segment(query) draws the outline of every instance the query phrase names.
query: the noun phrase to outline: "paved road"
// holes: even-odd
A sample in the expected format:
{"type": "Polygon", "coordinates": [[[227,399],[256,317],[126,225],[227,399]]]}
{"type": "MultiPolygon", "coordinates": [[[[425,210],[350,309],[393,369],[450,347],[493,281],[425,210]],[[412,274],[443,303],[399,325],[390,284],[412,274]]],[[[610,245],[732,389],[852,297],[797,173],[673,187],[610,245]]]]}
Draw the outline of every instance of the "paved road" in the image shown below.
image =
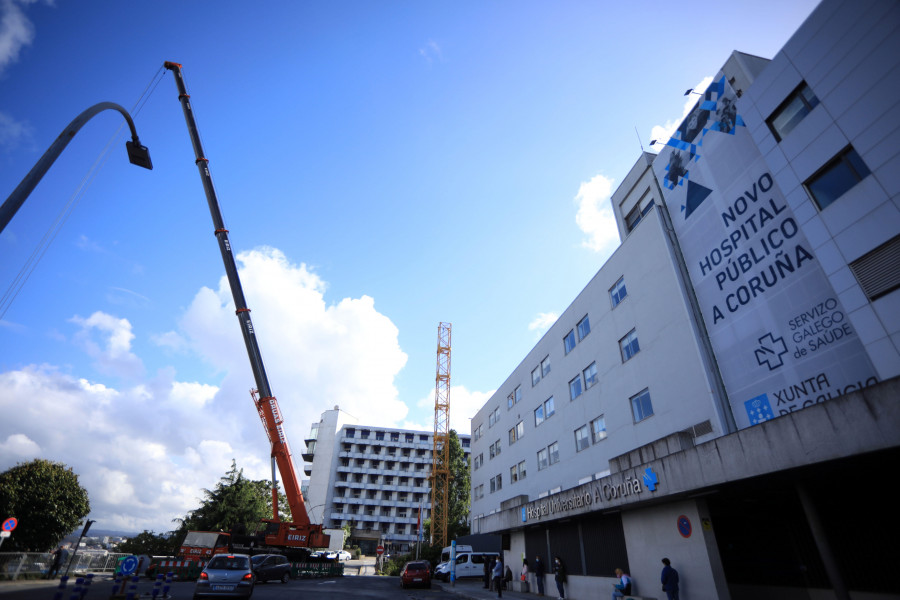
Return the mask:
{"type": "MultiPolygon", "coordinates": [[[[430,589],[400,589],[398,577],[363,576],[354,576],[323,579],[311,579],[293,580],[285,584],[274,582],[256,585],[252,600],[275,600],[305,598],[314,598],[321,600],[456,600],[456,595],[443,591],[437,584],[430,589]]],[[[0,582],[0,599],[5,600],[53,600],[58,590],[53,582],[40,581],[0,582]]],[[[86,595],[84,600],[105,600],[111,597],[114,583],[107,579],[99,579],[94,582],[86,595]]],[[[168,597],[172,600],[189,600],[193,597],[194,582],[172,583],[168,597]]],[[[152,599],[153,582],[143,580],[137,585],[141,600],[152,599]]],[[[68,600],[74,587],[70,584],[61,597],[68,600]]]]}

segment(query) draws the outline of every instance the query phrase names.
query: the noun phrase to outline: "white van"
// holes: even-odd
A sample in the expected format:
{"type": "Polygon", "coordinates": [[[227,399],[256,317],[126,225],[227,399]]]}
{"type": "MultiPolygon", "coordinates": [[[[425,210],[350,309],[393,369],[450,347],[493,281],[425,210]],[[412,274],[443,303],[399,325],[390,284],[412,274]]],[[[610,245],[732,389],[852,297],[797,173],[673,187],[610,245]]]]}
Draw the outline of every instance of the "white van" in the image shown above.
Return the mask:
{"type": "MultiPolygon", "coordinates": [[[[460,552],[458,549],[456,557],[455,577],[458,579],[468,577],[483,577],[485,561],[489,562],[496,558],[499,558],[499,553],[495,552],[476,552],[468,550],[460,552]]],[[[435,570],[434,577],[448,582],[450,578],[450,563],[449,559],[436,566],[435,570]]]]}

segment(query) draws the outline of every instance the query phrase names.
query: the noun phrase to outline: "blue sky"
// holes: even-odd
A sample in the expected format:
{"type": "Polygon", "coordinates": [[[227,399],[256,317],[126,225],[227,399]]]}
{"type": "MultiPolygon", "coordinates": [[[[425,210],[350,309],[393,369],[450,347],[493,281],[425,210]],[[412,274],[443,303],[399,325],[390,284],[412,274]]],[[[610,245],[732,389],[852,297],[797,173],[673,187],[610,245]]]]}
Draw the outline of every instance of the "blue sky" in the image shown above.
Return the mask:
{"type": "Polygon", "coordinates": [[[274,392],[280,402],[299,471],[304,438],[321,412],[339,404],[350,423],[432,429],[438,322],[453,323],[451,426],[468,434],[468,421],[619,244],[607,197],[651,140],[680,122],[688,105],[683,93],[717,72],[733,49],[771,58],[816,5],[811,0],[704,3],[532,2],[156,2],[0,0],[0,188],[5,199],[72,118],[99,101],[117,102],[130,110],[155,166],[152,173],[127,164],[122,116],[106,110],[82,129],[0,237],[0,410],[0,470],[38,456],[72,465],[89,491],[98,528],[167,531],[228,468],[233,457],[252,478],[268,478],[268,444],[248,396],[253,383],[172,74],[159,72],[165,60],[181,63],[274,392]],[[53,240],[19,289],[14,282],[48,231],[53,240]]]}

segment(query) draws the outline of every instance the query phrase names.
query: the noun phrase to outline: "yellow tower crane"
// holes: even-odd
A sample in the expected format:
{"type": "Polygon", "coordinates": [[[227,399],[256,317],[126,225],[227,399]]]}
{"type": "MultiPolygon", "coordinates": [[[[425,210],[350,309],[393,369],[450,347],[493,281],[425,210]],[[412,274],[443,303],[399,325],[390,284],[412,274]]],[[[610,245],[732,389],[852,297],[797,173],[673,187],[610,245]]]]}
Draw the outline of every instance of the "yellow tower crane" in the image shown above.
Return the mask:
{"type": "Polygon", "coordinates": [[[450,470],[449,450],[450,369],[451,339],[451,324],[442,322],[438,326],[437,358],[432,470],[430,477],[432,485],[431,506],[431,544],[440,547],[448,545],[449,490],[450,470]]]}

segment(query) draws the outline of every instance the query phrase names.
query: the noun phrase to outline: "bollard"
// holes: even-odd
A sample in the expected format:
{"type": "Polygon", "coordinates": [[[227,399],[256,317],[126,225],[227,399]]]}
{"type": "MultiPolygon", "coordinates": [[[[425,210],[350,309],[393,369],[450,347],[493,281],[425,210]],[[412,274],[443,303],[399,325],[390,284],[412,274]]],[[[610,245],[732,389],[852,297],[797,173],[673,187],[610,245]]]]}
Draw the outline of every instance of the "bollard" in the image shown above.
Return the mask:
{"type": "Polygon", "coordinates": [[[78,600],[83,600],[88,592],[94,578],[94,574],[86,574],[86,578],[80,595],[78,600]]]}
{"type": "Polygon", "coordinates": [[[136,600],[139,596],[137,592],[139,577],[135,575],[131,579],[131,584],[128,588],[128,592],[126,596],[126,600],[136,600]]]}
{"type": "Polygon", "coordinates": [[[72,592],[70,596],[70,600],[79,600],[84,582],[84,578],[80,577],[76,579],[74,587],[72,588],[72,592]]]}
{"type": "Polygon", "coordinates": [[[157,574],[151,596],[154,600],[159,596],[164,576],[161,574],[157,574]]]}
{"type": "Polygon", "coordinates": [[[60,582],[58,586],[55,594],[53,600],[62,600],[67,584],[68,576],[64,575],[60,578],[60,582]]]}
{"type": "Polygon", "coordinates": [[[167,597],[170,589],[173,576],[173,574],[171,571],[167,573],[165,583],[162,590],[162,596],[163,598],[167,597]]]}

